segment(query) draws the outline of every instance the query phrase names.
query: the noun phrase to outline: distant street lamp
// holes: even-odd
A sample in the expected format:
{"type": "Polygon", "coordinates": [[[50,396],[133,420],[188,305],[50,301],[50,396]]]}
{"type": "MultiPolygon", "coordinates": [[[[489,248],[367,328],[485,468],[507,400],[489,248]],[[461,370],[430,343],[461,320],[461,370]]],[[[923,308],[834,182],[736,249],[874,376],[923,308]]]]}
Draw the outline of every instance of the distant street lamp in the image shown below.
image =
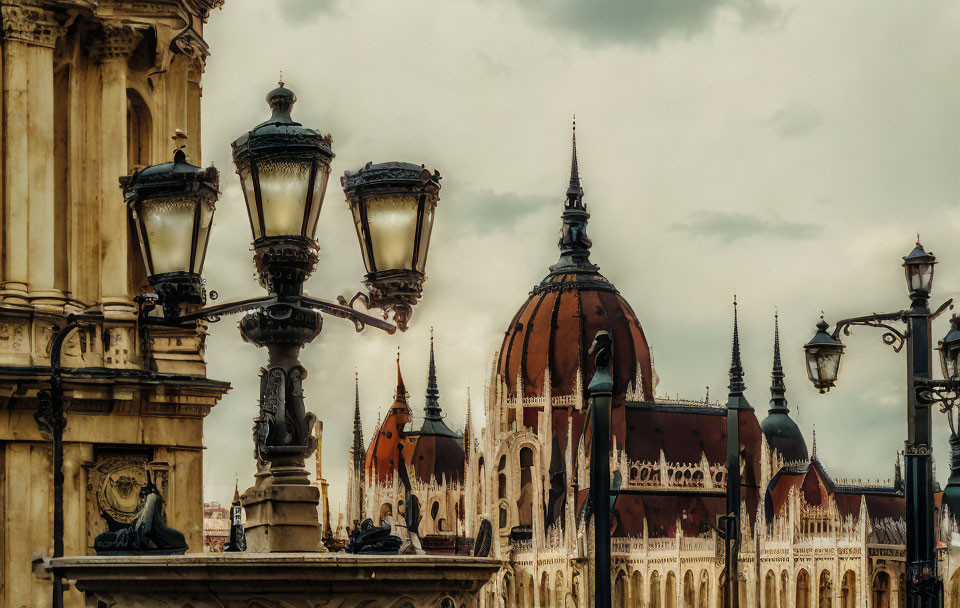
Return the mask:
{"type": "Polygon", "coordinates": [[[849,335],[851,327],[857,325],[876,327],[884,330],[882,340],[898,353],[907,345],[907,418],[908,436],[905,445],[906,518],[907,608],[933,608],[942,604],[942,582],[938,574],[935,554],[931,419],[931,406],[936,403],[948,416],[952,430],[951,445],[958,444],[952,411],[960,396],[960,380],[957,376],[958,360],[960,353],[960,325],[955,317],[951,323],[951,330],[940,344],[941,365],[945,380],[932,380],[932,357],[931,322],[953,305],[950,299],[932,313],[928,306],[934,276],[935,256],[925,251],[918,240],[915,249],[902,259],[911,306],[901,311],[850,318],[838,321],[832,334],[827,332],[828,324],[821,318],[816,334],[804,347],[809,379],[822,394],[833,387],[838,377],[844,346],[840,340],[840,334],[849,335]],[[896,321],[904,323],[907,330],[901,331],[888,324],[896,321]]]}

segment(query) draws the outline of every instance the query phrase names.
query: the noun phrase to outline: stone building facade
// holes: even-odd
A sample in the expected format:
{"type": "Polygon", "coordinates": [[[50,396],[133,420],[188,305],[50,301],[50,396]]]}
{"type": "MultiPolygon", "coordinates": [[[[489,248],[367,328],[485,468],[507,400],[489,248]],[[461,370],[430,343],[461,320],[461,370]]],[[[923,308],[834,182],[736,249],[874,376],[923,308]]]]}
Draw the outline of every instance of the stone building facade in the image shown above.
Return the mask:
{"type": "MultiPolygon", "coordinates": [[[[186,151],[196,163],[200,160],[200,83],[208,48],[202,37],[204,21],[220,0],[118,2],[113,0],[5,0],[0,3],[0,94],[3,108],[0,181],[2,259],[0,263],[0,606],[49,605],[52,584],[31,575],[31,553],[52,553],[52,472],[50,438],[39,430],[34,418],[38,391],[49,388],[51,340],[71,312],[100,314],[66,339],[62,357],[67,424],[64,437],[65,553],[76,555],[90,554],[97,534],[130,521],[136,512],[139,488],[150,474],[165,497],[168,523],[183,532],[192,551],[202,551],[202,476],[203,419],[230,385],[206,378],[204,355],[205,329],[149,329],[138,325],[135,296],[147,289],[142,261],[117,180],[135,167],[169,161],[174,147],[170,138],[178,129],[188,136],[186,151]]],[[[80,594],[70,591],[67,605],[81,606],[80,594]]]]}

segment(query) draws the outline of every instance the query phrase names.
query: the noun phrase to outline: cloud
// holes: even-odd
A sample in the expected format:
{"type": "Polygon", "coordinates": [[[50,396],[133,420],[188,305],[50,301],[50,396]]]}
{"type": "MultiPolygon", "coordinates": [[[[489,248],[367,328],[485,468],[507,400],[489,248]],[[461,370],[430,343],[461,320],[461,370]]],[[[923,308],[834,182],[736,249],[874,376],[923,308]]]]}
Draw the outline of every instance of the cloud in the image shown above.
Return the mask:
{"type": "Polygon", "coordinates": [[[494,232],[503,229],[510,229],[523,218],[551,207],[556,208],[558,216],[562,198],[556,196],[534,195],[521,195],[510,192],[499,193],[486,189],[475,189],[457,193],[452,191],[444,197],[457,202],[450,207],[450,224],[480,235],[494,232]]]}
{"type": "Polygon", "coordinates": [[[776,111],[769,121],[772,127],[782,139],[805,136],[812,132],[822,125],[823,121],[822,117],[817,110],[804,104],[795,102],[776,111]]]}
{"type": "Polygon", "coordinates": [[[711,29],[719,16],[724,13],[733,13],[743,27],[752,27],[777,22],[783,11],[766,0],[596,0],[589,2],[578,0],[518,0],[521,6],[546,24],[566,29],[580,36],[584,41],[595,44],[622,43],[651,47],[664,38],[675,36],[688,38],[711,29]]]}
{"type": "Polygon", "coordinates": [[[313,21],[316,17],[326,14],[332,14],[338,10],[339,0],[278,0],[277,5],[281,18],[287,23],[291,25],[304,25],[313,21]]]}
{"type": "Polygon", "coordinates": [[[760,236],[791,239],[807,239],[819,235],[824,227],[818,224],[786,221],[777,219],[766,220],[756,216],[736,212],[710,211],[705,210],[700,212],[687,222],[678,222],[671,225],[667,230],[695,236],[707,237],[730,243],[751,237],[760,236]]]}

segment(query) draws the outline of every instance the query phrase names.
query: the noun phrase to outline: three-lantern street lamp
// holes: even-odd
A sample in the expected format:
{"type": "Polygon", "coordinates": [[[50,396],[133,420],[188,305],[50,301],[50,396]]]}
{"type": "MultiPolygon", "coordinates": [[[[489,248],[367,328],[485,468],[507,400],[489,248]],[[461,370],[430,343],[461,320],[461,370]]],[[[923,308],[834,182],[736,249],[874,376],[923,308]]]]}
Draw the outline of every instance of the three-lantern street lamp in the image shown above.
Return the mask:
{"type": "Polygon", "coordinates": [[[908,434],[904,452],[906,469],[905,486],[907,536],[906,548],[907,574],[907,608],[933,608],[941,603],[942,585],[937,569],[935,554],[931,419],[931,406],[936,403],[950,415],[951,429],[956,436],[952,415],[960,393],[960,378],[958,374],[958,358],[960,354],[960,320],[955,315],[951,322],[951,329],[939,345],[944,380],[932,380],[932,353],[931,322],[952,306],[952,300],[948,300],[932,313],[928,305],[933,283],[936,256],[925,251],[918,241],[912,252],[903,258],[903,264],[911,306],[901,311],[850,318],[837,322],[832,333],[828,331],[829,325],[821,318],[814,336],[804,347],[808,378],[821,393],[829,391],[836,384],[845,347],[840,338],[841,333],[849,335],[851,326],[860,325],[883,329],[882,340],[897,352],[907,347],[908,388],[907,395],[907,422],[908,434]],[[893,321],[906,324],[905,331],[892,326],[893,321]]]}
{"type": "MultiPolygon", "coordinates": [[[[191,165],[182,149],[175,151],[172,162],[151,166],[120,178],[125,202],[133,218],[149,282],[155,292],[136,296],[141,326],[196,327],[197,323],[218,321],[223,315],[246,312],[239,324],[243,339],[268,349],[268,365],[262,373],[260,407],[255,436],[259,475],[284,476],[273,481],[299,483],[307,478],[302,462],[317,446],[311,430],[316,417],[305,411],[301,384],[307,373],[298,360],[299,349],[320,334],[324,313],[352,321],[358,331],[369,325],[392,333],[407,328],[413,307],[421,296],[430,237],[440,189],[440,174],[421,165],[399,163],[368,164],[357,172],[347,172],[341,181],[349,203],[367,273],[364,281],[370,293],[359,293],[348,301],[340,295],[335,303],[304,295],[303,286],[318,262],[319,247],[315,235],[334,156],[331,137],[297,123],[290,116],[297,96],[281,84],[266,96],[273,115],[233,142],[233,156],[246,202],[257,274],[267,295],[207,307],[203,266],[219,191],[218,170],[191,165]],[[353,308],[357,300],[383,312],[380,319],[353,308]]],[[[62,445],[63,415],[59,348],[71,330],[100,319],[98,315],[72,315],[53,341],[51,392],[43,394],[37,423],[53,433],[55,445],[62,445]]],[[[62,547],[62,458],[55,462],[55,547],[62,547]]]]}

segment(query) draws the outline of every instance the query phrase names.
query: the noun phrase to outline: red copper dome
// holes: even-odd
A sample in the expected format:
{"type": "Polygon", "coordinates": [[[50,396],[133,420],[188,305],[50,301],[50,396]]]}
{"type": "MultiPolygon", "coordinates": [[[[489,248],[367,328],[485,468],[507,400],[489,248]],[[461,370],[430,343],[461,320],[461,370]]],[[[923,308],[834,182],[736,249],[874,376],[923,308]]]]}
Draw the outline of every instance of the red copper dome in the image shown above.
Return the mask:
{"type": "Polygon", "coordinates": [[[613,339],[613,374],[615,395],[623,396],[636,377],[638,365],[642,374],[642,394],[646,400],[653,397],[652,370],[649,348],[637,316],[627,302],[589,259],[589,250],[592,244],[585,232],[589,214],[582,200],[583,193],[578,170],[574,127],[571,174],[562,216],[562,233],[559,243],[561,251],[560,260],[550,268],[551,272],[532,291],[507,328],[499,355],[497,370],[505,383],[508,396],[515,397],[519,378],[524,396],[538,397],[544,394],[545,371],[549,369],[552,395],[566,395],[575,392],[577,371],[582,369],[582,382],[585,387],[595,371],[592,359],[587,353],[597,331],[602,329],[610,332],[613,339]]]}

